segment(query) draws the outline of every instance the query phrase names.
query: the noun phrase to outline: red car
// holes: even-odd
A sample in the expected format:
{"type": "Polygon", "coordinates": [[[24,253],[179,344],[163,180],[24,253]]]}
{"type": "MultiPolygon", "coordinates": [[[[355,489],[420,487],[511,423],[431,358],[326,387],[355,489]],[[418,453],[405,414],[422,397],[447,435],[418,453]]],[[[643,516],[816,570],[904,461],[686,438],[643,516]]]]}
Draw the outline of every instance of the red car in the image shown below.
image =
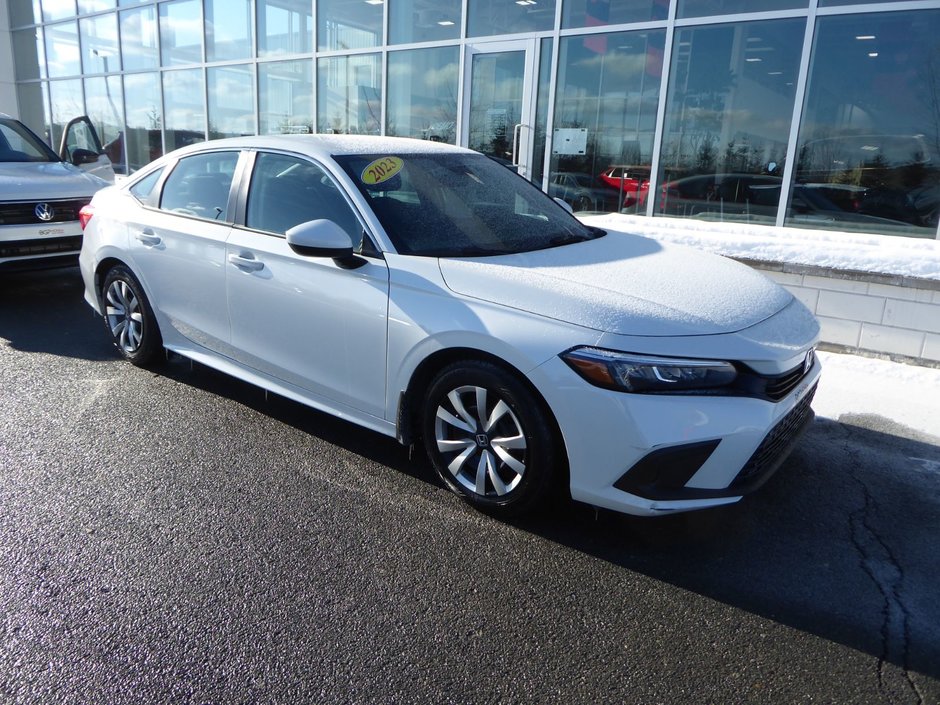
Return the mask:
{"type": "Polygon", "coordinates": [[[599,180],[608,186],[620,190],[625,193],[623,204],[625,208],[637,205],[642,207],[646,202],[649,186],[650,169],[648,167],[621,165],[611,165],[605,171],[598,175],[599,180]]]}

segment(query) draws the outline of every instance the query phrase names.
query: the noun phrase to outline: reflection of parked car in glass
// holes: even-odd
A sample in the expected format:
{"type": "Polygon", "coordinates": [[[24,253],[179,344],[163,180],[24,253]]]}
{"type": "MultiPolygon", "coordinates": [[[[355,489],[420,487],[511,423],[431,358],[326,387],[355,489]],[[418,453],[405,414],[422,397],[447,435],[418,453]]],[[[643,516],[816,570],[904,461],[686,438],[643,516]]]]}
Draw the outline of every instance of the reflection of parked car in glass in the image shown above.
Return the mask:
{"type": "MultiPolygon", "coordinates": [[[[737,221],[743,220],[773,223],[776,219],[781,192],[782,179],[778,176],[755,174],[709,174],[688,177],[664,184],[661,189],[660,212],[665,214],[737,221]]],[[[844,223],[847,228],[850,224],[863,224],[874,230],[881,228],[905,228],[908,224],[898,219],[886,218],[865,213],[862,206],[869,195],[865,189],[840,189],[838,184],[794,184],[788,206],[788,218],[795,223],[806,224],[844,223]],[[851,210],[846,210],[830,198],[829,194],[836,196],[841,203],[851,204],[851,210]]]]}
{"type": "Polygon", "coordinates": [[[691,176],[665,183],[660,189],[659,212],[670,215],[695,216],[704,213],[719,213],[736,214],[745,213],[750,215],[775,217],[782,179],[776,176],[753,174],[733,174],[710,174],[691,176]]]}
{"type": "MultiPolygon", "coordinates": [[[[19,121],[0,113],[0,269],[37,269],[75,264],[82,241],[82,231],[79,221],[79,210],[90,201],[93,194],[108,183],[102,179],[82,171],[81,167],[64,161],[40,138],[19,121]]],[[[73,161],[82,166],[99,165],[97,152],[73,144],[70,153],[73,161]]]]}
{"type": "Polygon", "coordinates": [[[595,187],[592,176],[586,173],[574,172],[555,172],[550,175],[548,194],[554,198],[558,198],[567,203],[577,212],[590,211],[612,212],[618,210],[617,203],[618,198],[607,189],[595,187]]]}
{"type": "Polygon", "coordinates": [[[827,189],[826,195],[844,210],[927,228],[936,227],[936,218],[929,215],[936,209],[923,196],[937,183],[938,165],[935,155],[922,135],[863,134],[821,138],[807,141],[802,147],[795,177],[796,181],[827,189]],[[851,201],[843,200],[839,196],[851,196],[851,201]]]}
{"type": "Polygon", "coordinates": [[[610,187],[621,190],[625,195],[622,207],[627,208],[637,205],[641,207],[645,204],[649,188],[650,168],[646,167],[622,165],[614,165],[609,167],[598,176],[599,180],[610,187]]]}

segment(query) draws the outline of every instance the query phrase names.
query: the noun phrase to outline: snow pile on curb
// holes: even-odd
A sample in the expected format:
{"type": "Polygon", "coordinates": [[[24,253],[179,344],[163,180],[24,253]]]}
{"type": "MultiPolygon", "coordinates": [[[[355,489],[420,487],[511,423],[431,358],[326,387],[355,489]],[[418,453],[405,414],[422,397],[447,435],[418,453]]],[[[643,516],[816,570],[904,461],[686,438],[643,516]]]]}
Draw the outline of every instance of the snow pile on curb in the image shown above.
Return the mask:
{"type": "Polygon", "coordinates": [[[679,218],[607,214],[579,217],[584,223],[608,230],[638,235],[657,240],[672,242],[731,257],[759,261],[805,265],[925,279],[940,280],[940,241],[905,237],[732,223],[727,223],[679,218]]]}

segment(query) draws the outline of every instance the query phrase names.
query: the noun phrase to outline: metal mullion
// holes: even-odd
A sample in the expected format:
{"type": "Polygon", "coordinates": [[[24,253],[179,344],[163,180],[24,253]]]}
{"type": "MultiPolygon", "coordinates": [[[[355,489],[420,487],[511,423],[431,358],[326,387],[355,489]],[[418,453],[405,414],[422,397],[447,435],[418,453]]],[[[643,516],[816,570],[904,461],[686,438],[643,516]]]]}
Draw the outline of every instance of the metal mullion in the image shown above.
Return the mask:
{"type": "Polygon", "coordinates": [[[783,226],[786,218],[786,213],[790,198],[790,189],[796,161],[796,150],[803,113],[809,74],[809,66],[812,56],[816,26],[816,11],[819,0],[810,0],[804,33],[803,48],[801,56],[799,73],[797,78],[795,95],[787,146],[787,157],[784,163],[781,185],[781,192],[775,222],[776,226],[783,226]]]}
{"type": "Polygon", "coordinates": [[[554,118],[556,105],[558,68],[560,60],[560,37],[557,32],[553,38],[552,63],[549,81],[549,98],[547,104],[546,129],[546,140],[542,181],[541,189],[547,192],[552,165],[551,160],[553,141],[554,118]]]}
{"type": "Polygon", "coordinates": [[[896,1],[876,4],[854,5],[823,8],[817,8],[817,15],[825,16],[838,15],[879,13],[901,11],[939,9],[935,0],[896,0],[896,1]]]}
{"type": "Polygon", "coordinates": [[[651,158],[649,185],[647,192],[646,217],[652,217],[658,188],[662,142],[664,138],[666,108],[668,100],[669,78],[671,72],[672,58],[676,25],[675,19],[676,3],[672,2],[670,6],[664,42],[663,65],[657,109],[656,120],[651,158]]]}
{"type": "Polygon", "coordinates": [[[808,11],[804,8],[797,9],[723,15],[676,19],[675,26],[679,28],[714,25],[731,24],[782,19],[805,18],[808,11]]]}
{"type": "Polygon", "coordinates": [[[667,22],[663,20],[658,20],[639,23],[633,23],[595,26],[591,27],[563,28],[559,30],[560,37],[579,36],[623,32],[636,32],[658,30],[667,27],[667,22]]]}

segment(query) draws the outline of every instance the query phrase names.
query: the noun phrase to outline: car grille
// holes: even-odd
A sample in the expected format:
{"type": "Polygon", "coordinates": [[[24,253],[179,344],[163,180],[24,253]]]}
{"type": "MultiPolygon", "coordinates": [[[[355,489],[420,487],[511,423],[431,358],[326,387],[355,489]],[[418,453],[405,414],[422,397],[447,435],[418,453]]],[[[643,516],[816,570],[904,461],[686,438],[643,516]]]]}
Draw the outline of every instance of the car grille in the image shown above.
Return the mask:
{"type": "Polygon", "coordinates": [[[813,415],[811,405],[816,389],[815,384],[802,400],[774,427],[752,455],[732,484],[733,489],[759,479],[763,475],[772,471],[785,453],[813,415]]]}
{"type": "Polygon", "coordinates": [[[12,241],[4,242],[0,241],[0,258],[7,258],[75,252],[80,251],[82,244],[82,235],[63,237],[12,241]]]}
{"type": "Polygon", "coordinates": [[[778,377],[767,377],[765,391],[766,396],[772,400],[777,401],[788,395],[798,384],[808,370],[802,365],[778,377]]]}
{"type": "Polygon", "coordinates": [[[0,204],[0,225],[22,225],[78,221],[78,211],[91,201],[89,197],[82,199],[56,200],[36,200],[25,202],[4,203],[0,204]],[[41,220],[34,211],[39,203],[49,204],[53,211],[53,217],[48,220],[41,220]]]}

